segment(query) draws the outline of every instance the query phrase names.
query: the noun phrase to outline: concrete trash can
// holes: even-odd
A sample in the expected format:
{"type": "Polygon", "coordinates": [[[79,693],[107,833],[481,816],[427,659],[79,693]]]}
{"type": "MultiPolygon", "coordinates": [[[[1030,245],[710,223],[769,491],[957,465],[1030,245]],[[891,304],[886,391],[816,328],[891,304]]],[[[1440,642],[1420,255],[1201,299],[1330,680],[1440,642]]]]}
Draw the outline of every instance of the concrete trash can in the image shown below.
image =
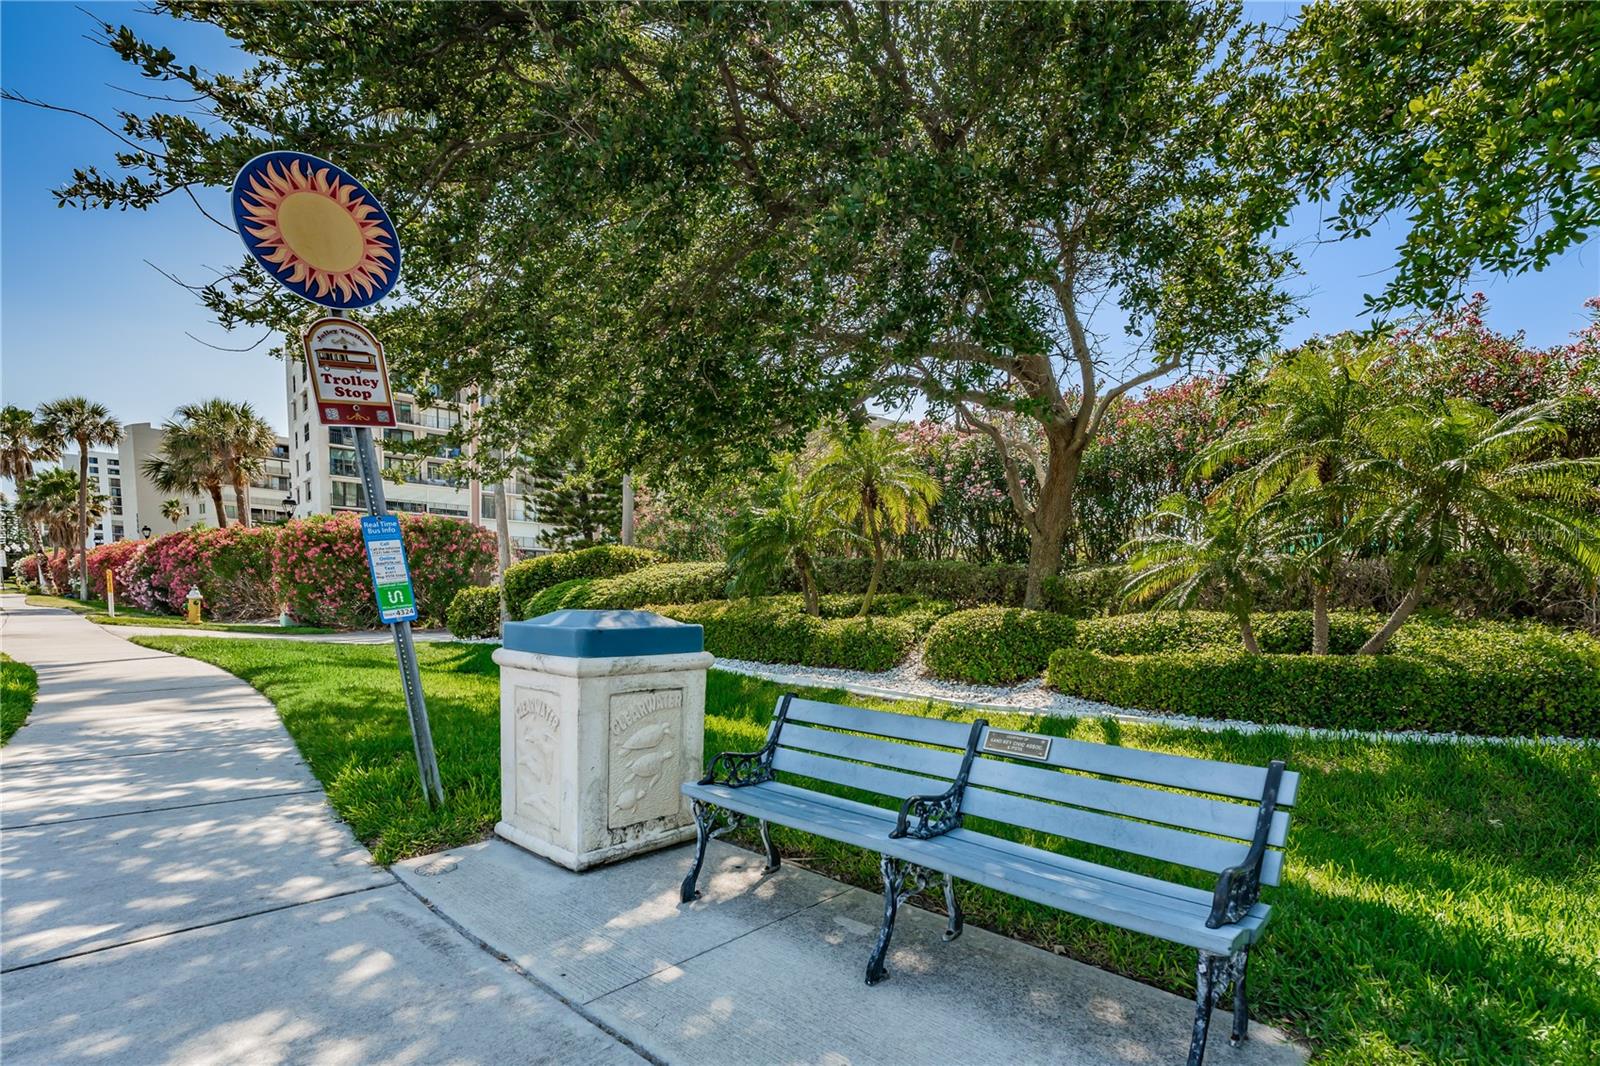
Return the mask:
{"type": "Polygon", "coordinates": [[[649,612],[568,610],[505,625],[503,644],[492,656],[501,669],[501,763],[502,813],[496,835],[576,871],[692,839],[696,829],[680,784],[702,774],[706,672],[714,658],[703,650],[703,627],[681,623],[649,612]]]}

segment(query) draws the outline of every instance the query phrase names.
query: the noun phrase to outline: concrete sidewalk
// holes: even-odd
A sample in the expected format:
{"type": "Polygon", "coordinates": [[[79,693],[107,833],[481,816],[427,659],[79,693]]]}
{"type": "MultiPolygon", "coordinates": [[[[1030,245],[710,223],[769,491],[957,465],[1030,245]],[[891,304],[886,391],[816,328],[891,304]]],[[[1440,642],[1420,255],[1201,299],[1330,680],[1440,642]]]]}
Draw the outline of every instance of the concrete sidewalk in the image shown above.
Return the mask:
{"type": "Polygon", "coordinates": [[[333,815],[270,704],[246,684],[207,664],[141,648],[67,611],[26,607],[21,596],[0,597],[0,647],[39,672],[39,700],[28,722],[0,753],[0,992],[4,1007],[0,1058],[11,1064],[103,1062],[129,1066],[151,1063],[408,1062],[639,1062],[634,1050],[458,933],[379,866],[333,815]]]}
{"type": "MultiPolygon", "coordinates": [[[[395,871],[440,913],[632,1042],[665,1062],[702,1064],[807,1063],[863,1066],[1059,1064],[1069,1066],[1184,1063],[1188,1048],[1193,1002],[972,926],[953,942],[943,943],[944,917],[916,907],[902,907],[888,961],[892,980],[868,988],[864,968],[881,919],[882,897],[789,865],[764,877],[759,856],[718,842],[709,850],[698,902],[680,906],[677,891],[692,854],[682,846],[576,875],[497,839],[396,865],[395,871]]],[[[1206,1066],[1299,1066],[1307,1055],[1277,1031],[1257,1023],[1239,1049],[1229,1047],[1230,1013],[1215,1013],[1206,1066]]]]}

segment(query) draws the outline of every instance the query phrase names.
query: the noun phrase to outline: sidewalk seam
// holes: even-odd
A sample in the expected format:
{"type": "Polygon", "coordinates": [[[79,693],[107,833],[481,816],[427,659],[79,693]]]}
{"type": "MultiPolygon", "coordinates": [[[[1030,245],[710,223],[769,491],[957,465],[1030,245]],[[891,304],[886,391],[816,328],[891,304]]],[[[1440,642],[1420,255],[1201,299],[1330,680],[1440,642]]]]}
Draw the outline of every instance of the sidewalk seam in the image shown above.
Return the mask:
{"type": "Polygon", "coordinates": [[[8,831],[32,828],[44,828],[90,821],[166,812],[170,811],[222,805],[266,798],[292,796],[323,792],[320,787],[280,792],[267,792],[248,796],[186,804],[179,804],[168,807],[158,807],[107,814],[10,825],[0,825],[0,830],[8,831]]]}
{"type": "Polygon", "coordinates": [[[388,882],[350,889],[313,899],[290,902],[239,915],[232,916],[105,945],[51,958],[0,968],[0,973],[10,974],[137,944],[146,943],[189,932],[218,926],[262,915],[269,914],[390,887],[400,880],[386,869],[392,879],[388,882]]]}

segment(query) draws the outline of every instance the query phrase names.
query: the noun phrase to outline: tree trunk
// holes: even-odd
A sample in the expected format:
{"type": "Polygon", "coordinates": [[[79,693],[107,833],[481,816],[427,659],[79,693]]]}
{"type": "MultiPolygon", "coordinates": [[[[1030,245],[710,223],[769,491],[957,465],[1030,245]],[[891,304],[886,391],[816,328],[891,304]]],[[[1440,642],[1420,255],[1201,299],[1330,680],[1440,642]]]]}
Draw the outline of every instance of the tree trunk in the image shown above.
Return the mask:
{"type": "Polygon", "coordinates": [[[227,522],[224,505],[222,487],[220,483],[213,483],[206,487],[216,509],[217,529],[227,528],[227,522]]]}
{"type": "MultiPolygon", "coordinates": [[[[22,515],[19,507],[18,516],[27,527],[35,558],[42,562],[37,576],[40,589],[50,588],[54,592],[53,582],[49,581],[43,570],[42,561],[44,557],[43,541],[40,535],[37,524],[29,518],[22,515]]],[[[15,486],[19,503],[25,490],[27,478],[25,474],[20,474],[15,480],[15,486]]]]}
{"type": "Polygon", "coordinates": [[[1431,566],[1426,564],[1419,567],[1413,583],[1382,627],[1359,649],[1359,654],[1368,655],[1375,655],[1383,651],[1388,641],[1419,604],[1424,587],[1431,572],[1431,566]]]}
{"type": "Polygon", "coordinates": [[[244,478],[236,476],[233,481],[232,485],[237,511],[237,521],[240,526],[247,528],[251,525],[249,518],[248,503],[248,487],[244,478]]]}
{"type": "Polygon", "coordinates": [[[1316,583],[1313,586],[1313,618],[1312,655],[1325,655],[1329,654],[1330,635],[1329,604],[1331,589],[1329,585],[1316,583]]]}
{"type": "Polygon", "coordinates": [[[820,617],[820,609],[819,594],[811,559],[807,552],[795,552],[795,563],[801,579],[804,608],[807,614],[813,617],[820,617]]]}
{"type": "Polygon", "coordinates": [[[883,550],[880,531],[877,524],[874,511],[869,509],[865,512],[872,554],[872,567],[868,586],[857,617],[866,617],[879,586],[883,567],[883,550]]]}
{"type": "Polygon", "coordinates": [[[1024,607],[1037,610],[1043,606],[1043,588],[1045,581],[1059,573],[1067,538],[1074,520],[1074,494],[1081,461],[1081,450],[1071,447],[1070,428],[1046,427],[1049,459],[1044,482],[1032,518],[1027,520],[1030,530],[1030,547],[1024,607]]]}
{"type": "Polygon", "coordinates": [[[77,549],[79,556],[80,599],[87,600],[89,596],[88,589],[87,547],[88,536],[87,523],[87,475],[88,471],[87,440],[78,440],[80,452],[80,480],[78,488],[77,518],[78,536],[77,549]]]}
{"type": "Polygon", "coordinates": [[[496,481],[494,491],[498,573],[497,578],[501,590],[500,603],[500,616],[502,627],[510,620],[510,607],[505,596],[505,575],[511,564],[511,548],[509,528],[508,503],[504,477],[496,481]]]}
{"type": "Polygon", "coordinates": [[[624,474],[622,480],[621,519],[620,540],[623,545],[631,547],[634,543],[634,491],[632,478],[631,474],[624,474]]]}
{"type": "Polygon", "coordinates": [[[1243,646],[1247,653],[1253,655],[1260,655],[1260,649],[1251,624],[1249,611],[1239,613],[1238,618],[1243,646]]]}

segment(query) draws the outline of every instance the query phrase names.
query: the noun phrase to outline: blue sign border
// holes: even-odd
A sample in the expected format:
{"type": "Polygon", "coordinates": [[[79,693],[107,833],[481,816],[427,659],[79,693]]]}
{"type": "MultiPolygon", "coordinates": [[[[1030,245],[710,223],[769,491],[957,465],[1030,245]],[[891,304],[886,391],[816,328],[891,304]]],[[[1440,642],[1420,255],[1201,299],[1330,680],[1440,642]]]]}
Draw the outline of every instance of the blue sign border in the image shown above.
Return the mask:
{"type": "Polygon", "coordinates": [[[238,233],[247,250],[275,281],[302,298],[325,307],[347,310],[370,306],[389,294],[398,282],[401,273],[402,253],[398,235],[389,216],[378,198],[351,174],[329,161],[301,152],[281,150],[261,154],[248,161],[237,174],[230,194],[230,198],[238,233]],[[393,268],[385,282],[370,294],[364,295],[357,290],[347,300],[335,289],[324,295],[316,295],[307,281],[290,282],[286,265],[273,264],[265,259],[262,243],[245,229],[247,224],[256,224],[245,212],[243,198],[245,194],[255,195],[249,188],[249,179],[260,178],[268,164],[284,166],[295,162],[307,166],[330,169],[334,175],[357,190],[377,211],[377,222],[391,240],[394,254],[393,268]]]}
{"type": "Polygon", "coordinates": [[[372,582],[375,605],[377,605],[381,623],[390,625],[402,622],[412,622],[418,618],[415,602],[415,589],[409,569],[409,561],[404,545],[399,518],[393,515],[367,515],[360,518],[364,553],[368,562],[369,578],[372,582]],[[412,587],[412,605],[407,614],[385,619],[383,609],[378,600],[378,585],[372,568],[369,544],[376,540],[394,540],[400,544],[401,560],[406,572],[406,583],[412,587]]]}

